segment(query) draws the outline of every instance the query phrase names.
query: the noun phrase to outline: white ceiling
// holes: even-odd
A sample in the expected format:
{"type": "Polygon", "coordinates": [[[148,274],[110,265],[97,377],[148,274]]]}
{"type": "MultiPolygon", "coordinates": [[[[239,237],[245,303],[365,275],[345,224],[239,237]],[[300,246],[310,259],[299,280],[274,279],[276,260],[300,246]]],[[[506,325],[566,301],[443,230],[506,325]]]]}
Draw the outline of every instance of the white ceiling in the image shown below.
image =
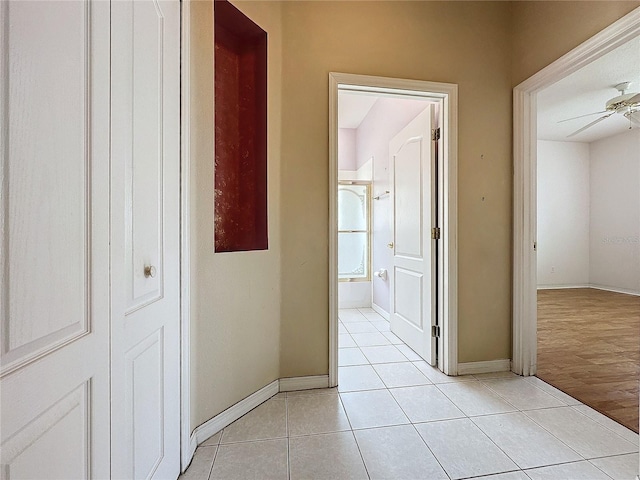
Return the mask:
{"type": "Polygon", "coordinates": [[[565,137],[605,114],[593,115],[560,123],[558,121],[591,113],[604,111],[606,101],[620,94],[613,88],[617,84],[628,81],[632,82],[627,93],[640,92],[640,35],[632,40],[605,55],[556,83],[538,93],[537,99],[538,115],[538,138],[544,140],[571,141],[588,143],[624,132],[629,128],[629,121],[620,114],[615,114],[590,128],[568,139],[565,137]]]}
{"type": "Polygon", "coordinates": [[[363,92],[352,92],[338,91],[338,124],[340,128],[357,128],[379,98],[378,96],[363,92]]]}

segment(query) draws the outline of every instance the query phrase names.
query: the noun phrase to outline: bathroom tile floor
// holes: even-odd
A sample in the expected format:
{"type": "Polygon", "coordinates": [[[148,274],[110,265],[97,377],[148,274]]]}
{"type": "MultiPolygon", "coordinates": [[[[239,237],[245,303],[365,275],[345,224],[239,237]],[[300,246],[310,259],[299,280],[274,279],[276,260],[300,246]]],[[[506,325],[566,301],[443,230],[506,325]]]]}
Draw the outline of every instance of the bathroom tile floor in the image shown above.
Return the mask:
{"type": "Polygon", "coordinates": [[[390,332],[389,323],[371,309],[340,309],[339,364],[339,387],[332,389],[279,393],[200,445],[189,468],[180,478],[184,480],[245,479],[390,479],[394,480],[488,478],[503,480],[572,479],[608,479],[633,480],[638,472],[638,435],[535,377],[521,377],[508,372],[491,374],[448,377],[427,364],[390,332]]]}

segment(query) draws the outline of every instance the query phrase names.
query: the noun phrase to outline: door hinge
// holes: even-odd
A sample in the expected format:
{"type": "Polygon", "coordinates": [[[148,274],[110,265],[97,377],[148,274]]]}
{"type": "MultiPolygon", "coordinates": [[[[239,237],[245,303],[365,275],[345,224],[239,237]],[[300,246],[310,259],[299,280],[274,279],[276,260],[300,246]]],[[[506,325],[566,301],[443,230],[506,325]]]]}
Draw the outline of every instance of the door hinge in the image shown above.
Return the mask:
{"type": "Polygon", "coordinates": [[[432,337],[439,338],[440,336],[440,326],[434,325],[432,327],[432,337]]]}
{"type": "Polygon", "coordinates": [[[432,239],[433,239],[437,240],[441,238],[441,230],[439,227],[436,227],[432,228],[432,239]]]}
{"type": "Polygon", "coordinates": [[[432,129],[432,140],[435,141],[439,140],[441,137],[441,129],[439,128],[435,129],[432,129]]]}

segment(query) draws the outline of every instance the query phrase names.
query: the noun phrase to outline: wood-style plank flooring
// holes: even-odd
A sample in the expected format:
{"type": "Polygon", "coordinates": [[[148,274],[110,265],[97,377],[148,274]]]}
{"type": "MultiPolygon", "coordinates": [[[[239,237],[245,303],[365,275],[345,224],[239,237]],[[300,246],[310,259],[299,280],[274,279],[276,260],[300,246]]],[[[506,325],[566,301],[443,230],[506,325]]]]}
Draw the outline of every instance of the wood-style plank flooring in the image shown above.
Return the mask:
{"type": "Polygon", "coordinates": [[[593,289],[572,289],[538,290],[538,347],[537,376],[543,380],[638,433],[639,413],[638,409],[640,368],[640,297],[593,289]]]}

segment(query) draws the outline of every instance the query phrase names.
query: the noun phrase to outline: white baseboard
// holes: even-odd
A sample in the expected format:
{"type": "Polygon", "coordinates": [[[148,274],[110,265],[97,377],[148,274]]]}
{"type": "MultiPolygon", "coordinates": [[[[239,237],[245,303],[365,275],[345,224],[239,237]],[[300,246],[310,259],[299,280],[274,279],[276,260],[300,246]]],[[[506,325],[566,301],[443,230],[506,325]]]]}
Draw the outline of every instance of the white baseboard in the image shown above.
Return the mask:
{"type": "Polygon", "coordinates": [[[184,473],[190,465],[198,445],[198,442],[196,436],[196,432],[195,430],[190,434],[189,440],[188,451],[182,455],[183,462],[182,466],[181,473],[184,473]]]}
{"type": "Polygon", "coordinates": [[[635,290],[604,286],[602,285],[592,284],[591,283],[590,288],[618,293],[636,296],[640,296],[640,292],[635,290]]]}
{"type": "Polygon", "coordinates": [[[511,371],[511,359],[502,359],[500,360],[473,362],[461,363],[458,364],[458,375],[478,374],[499,372],[506,371],[511,371]]]}
{"type": "Polygon", "coordinates": [[[386,319],[388,321],[390,320],[390,316],[388,312],[387,312],[375,303],[372,303],[371,308],[386,319]]]}
{"type": "Polygon", "coordinates": [[[561,284],[557,285],[553,284],[547,284],[543,285],[538,285],[537,288],[538,290],[559,289],[568,289],[587,288],[591,288],[591,284],[561,284]]]}
{"type": "Polygon", "coordinates": [[[195,429],[191,435],[189,445],[189,462],[193,456],[198,445],[200,444],[264,402],[280,392],[325,388],[328,388],[328,384],[329,380],[328,375],[320,375],[316,376],[311,376],[284,378],[275,380],[259,390],[215,416],[195,429]]]}
{"type": "Polygon", "coordinates": [[[282,392],[313,389],[328,388],[329,382],[329,375],[319,375],[317,376],[307,376],[299,377],[281,378],[279,381],[279,391],[282,392]]]}
{"type": "Polygon", "coordinates": [[[537,288],[539,290],[556,289],[567,289],[586,288],[590,288],[618,293],[632,295],[636,296],[640,296],[640,291],[629,289],[620,288],[607,286],[596,284],[585,284],[583,285],[538,285],[537,288]]]}
{"type": "Polygon", "coordinates": [[[212,418],[206,422],[197,427],[192,435],[196,437],[196,444],[200,444],[256,407],[270,398],[279,393],[279,379],[274,381],[237,403],[212,418]]]}
{"type": "Polygon", "coordinates": [[[369,302],[365,301],[353,300],[341,300],[343,301],[339,301],[338,309],[349,309],[364,308],[368,308],[369,306],[369,302]]]}

